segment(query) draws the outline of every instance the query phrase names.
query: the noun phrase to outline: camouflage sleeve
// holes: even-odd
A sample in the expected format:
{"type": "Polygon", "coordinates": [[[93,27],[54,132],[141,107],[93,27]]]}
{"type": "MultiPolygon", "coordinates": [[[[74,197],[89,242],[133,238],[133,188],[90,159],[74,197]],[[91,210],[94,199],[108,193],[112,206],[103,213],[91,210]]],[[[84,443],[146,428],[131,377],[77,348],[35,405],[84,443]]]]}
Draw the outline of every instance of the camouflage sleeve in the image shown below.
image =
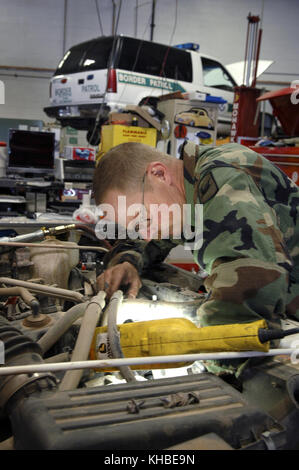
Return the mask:
{"type": "Polygon", "coordinates": [[[204,283],[209,296],[198,311],[201,326],[241,322],[249,322],[264,318],[273,326],[281,325],[279,319],[284,316],[289,277],[288,271],[291,266],[291,262],[285,246],[282,234],[279,230],[275,212],[265,201],[261,192],[250,175],[231,167],[227,168],[223,167],[212,170],[200,177],[197,187],[198,202],[203,203],[203,244],[194,254],[201,266],[205,268],[209,275],[204,283]]]}
{"type": "Polygon", "coordinates": [[[154,264],[164,261],[171,249],[178,245],[173,240],[152,240],[148,242],[144,240],[121,240],[117,242],[113,248],[105,257],[104,262],[106,267],[108,268],[125,261],[129,262],[135,266],[140,275],[147,270],[154,264]]]}

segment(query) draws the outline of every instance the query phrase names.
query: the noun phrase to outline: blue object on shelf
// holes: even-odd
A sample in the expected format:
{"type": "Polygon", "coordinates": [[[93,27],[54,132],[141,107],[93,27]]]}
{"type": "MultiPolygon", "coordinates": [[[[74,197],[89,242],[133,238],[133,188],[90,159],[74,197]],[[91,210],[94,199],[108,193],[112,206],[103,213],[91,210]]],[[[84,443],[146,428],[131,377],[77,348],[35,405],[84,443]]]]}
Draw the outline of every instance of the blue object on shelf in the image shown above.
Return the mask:
{"type": "Polygon", "coordinates": [[[223,104],[227,102],[227,100],[226,100],[221,97],[214,96],[208,95],[207,94],[205,102],[206,101],[207,102],[208,102],[220,104],[223,104]]]}

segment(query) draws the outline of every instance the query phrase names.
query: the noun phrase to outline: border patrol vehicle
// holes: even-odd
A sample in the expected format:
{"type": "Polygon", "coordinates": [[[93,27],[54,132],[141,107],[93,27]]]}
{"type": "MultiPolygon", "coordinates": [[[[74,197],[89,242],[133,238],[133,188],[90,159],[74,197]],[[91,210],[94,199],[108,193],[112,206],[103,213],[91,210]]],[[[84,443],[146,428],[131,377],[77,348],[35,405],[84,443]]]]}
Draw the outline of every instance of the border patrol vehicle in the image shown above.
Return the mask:
{"type": "Polygon", "coordinates": [[[140,105],[144,104],[155,105],[159,96],[177,91],[186,92],[200,92],[223,98],[227,103],[220,105],[219,114],[218,133],[229,134],[235,82],[226,68],[217,59],[198,53],[199,45],[188,43],[174,47],[120,35],[118,36],[100,37],[71,47],[60,62],[50,82],[50,105],[44,109],[48,116],[56,118],[62,125],[90,131],[87,136],[89,142],[96,125],[100,126],[105,122],[110,111],[120,111],[128,104],[140,105]]]}

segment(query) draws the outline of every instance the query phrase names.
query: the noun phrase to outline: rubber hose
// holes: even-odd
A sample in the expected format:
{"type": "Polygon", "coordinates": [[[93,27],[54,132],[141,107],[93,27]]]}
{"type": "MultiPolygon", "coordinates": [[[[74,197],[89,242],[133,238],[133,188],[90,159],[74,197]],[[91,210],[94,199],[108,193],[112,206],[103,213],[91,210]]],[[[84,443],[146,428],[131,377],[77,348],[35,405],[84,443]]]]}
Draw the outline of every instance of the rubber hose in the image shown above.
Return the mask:
{"type": "Polygon", "coordinates": [[[38,343],[44,353],[46,353],[61,337],[71,326],[78,318],[82,317],[89,302],[85,302],[74,306],[65,312],[63,316],[39,339],[38,343]]]}
{"type": "Polygon", "coordinates": [[[0,297],[3,296],[17,296],[21,297],[26,304],[27,305],[31,307],[33,315],[38,315],[40,307],[40,305],[38,301],[26,288],[18,286],[13,286],[15,287],[8,287],[0,288],[0,297]]]}
{"type": "Polygon", "coordinates": [[[70,353],[68,352],[64,352],[47,358],[45,359],[44,360],[45,363],[53,363],[53,362],[57,363],[68,362],[70,359],[70,353]]]}
{"type": "MultiPolygon", "coordinates": [[[[122,291],[119,290],[112,295],[109,305],[107,309],[108,323],[108,334],[109,342],[113,358],[123,358],[124,356],[121,347],[118,329],[117,326],[117,315],[120,304],[122,303],[123,295],[122,291]]],[[[129,366],[120,366],[119,369],[120,373],[124,379],[128,382],[135,382],[136,378],[134,374],[129,366]]]]}
{"type": "MultiPolygon", "coordinates": [[[[88,359],[92,341],[96,327],[105,304],[105,298],[106,294],[104,291],[100,291],[96,296],[94,296],[88,304],[82,320],[79,333],[72,356],[71,361],[83,361],[88,359]]],[[[83,373],[82,369],[79,370],[67,371],[62,380],[59,387],[60,390],[68,390],[77,388],[83,373]]]]}
{"type": "Polygon", "coordinates": [[[51,297],[56,297],[61,298],[75,302],[82,302],[84,296],[78,292],[75,292],[70,290],[49,286],[21,280],[4,277],[0,277],[0,283],[16,286],[24,287],[33,292],[43,295],[47,295],[51,297]]]}

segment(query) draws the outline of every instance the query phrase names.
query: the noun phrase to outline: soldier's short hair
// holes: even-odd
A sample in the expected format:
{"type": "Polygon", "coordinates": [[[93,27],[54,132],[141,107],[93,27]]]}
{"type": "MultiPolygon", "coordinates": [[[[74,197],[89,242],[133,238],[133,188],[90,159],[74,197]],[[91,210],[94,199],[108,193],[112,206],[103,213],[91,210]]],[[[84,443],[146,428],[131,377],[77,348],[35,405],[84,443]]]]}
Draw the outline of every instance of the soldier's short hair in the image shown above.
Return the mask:
{"type": "Polygon", "coordinates": [[[102,203],[108,190],[118,190],[124,194],[130,191],[135,191],[141,188],[143,176],[149,163],[155,161],[159,161],[165,164],[170,163],[175,158],[165,154],[150,146],[141,143],[133,142],[121,144],[109,150],[100,160],[94,172],[93,185],[93,193],[96,204],[102,203]]]}

